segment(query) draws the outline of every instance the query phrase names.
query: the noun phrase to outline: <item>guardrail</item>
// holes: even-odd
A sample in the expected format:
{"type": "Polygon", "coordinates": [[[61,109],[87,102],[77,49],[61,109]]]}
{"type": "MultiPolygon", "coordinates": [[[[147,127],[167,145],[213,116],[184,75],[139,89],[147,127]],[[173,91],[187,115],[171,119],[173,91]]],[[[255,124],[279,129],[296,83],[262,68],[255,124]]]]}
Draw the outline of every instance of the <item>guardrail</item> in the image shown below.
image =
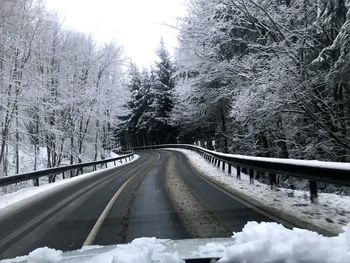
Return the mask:
{"type": "Polygon", "coordinates": [[[0,179],[0,186],[4,186],[16,183],[33,179],[34,181],[34,185],[37,186],[39,185],[39,178],[47,176],[49,177],[49,183],[53,182],[50,178],[62,173],[64,179],[65,177],[65,172],[75,170],[79,171],[83,174],[83,168],[88,167],[93,167],[93,171],[97,171],[97,165],[101,165],[106,164],[107,168],[107,163],[114,162],[114,165],[116,165],[116,161],[120,161],[121,163],[124,158],[126,162],[129,157],[129,161],[134,158],[134,152],[132,151],[127,153],[122,156],[120,156],[113,158],[97,161],[91,162],[79,163],[71,165],[64,166],[51,168],[47,169],[24,173],[10,176],[2,177],[0,179]]]}
{"type": "Polygon", "coordinates": [[[137,150],[155,149],[166,148],[179,148],[192,150],[197,152],[203,156],[206,160],[215,166],[220,167],[225,171],[225,167],[227,166],[227,171],[230,176],[232,173],[232,166],[236,169],[237,178],[240,179],[241,171],[246,170],[249,175],[251,184],[254,183],[255,175],[267,173],[269,178],[269,183],[272,187],[277,183],[276,175],[285,175],[297,178],[308,179],[309,181],[310,198],[312,202],[317,196],[317,182],[321,182],[350,187],[350,163],[341,163],[316,161],[300,160],[258,157],[246,156],[222,153],[209,150],[197,146],[184,144],[168,144],[166,145],[156,145],[141,147],[136,147],[132,149],[137,150]]]}

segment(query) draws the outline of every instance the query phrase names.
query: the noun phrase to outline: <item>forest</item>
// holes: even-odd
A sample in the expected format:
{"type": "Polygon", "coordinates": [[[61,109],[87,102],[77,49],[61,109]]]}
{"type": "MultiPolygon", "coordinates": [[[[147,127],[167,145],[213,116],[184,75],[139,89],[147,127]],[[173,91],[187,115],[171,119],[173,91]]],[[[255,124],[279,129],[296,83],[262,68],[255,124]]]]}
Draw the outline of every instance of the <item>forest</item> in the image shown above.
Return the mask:
{"type": "Polygon", "coordinates": [[[113,148],[123,149],[144,145],[171,143],[192,143],[225,152],[258,156],[350,162],[350,0],[188,0],[188,14],[178,22],[179,44],[172,56],[162,39],[156,53],[157,58],[149,69],[141,69],[134,63],[128,62],[119,43],[97,44],[91,36],[65,28],[55,14],[47,11],[43,2],[31,0],[8,1],[0,0],[0,177],[31,170],[106,158],[113,148]]]}
{"type": "Polygon", "coordinates": [[[163,143],[199,143],[203,146],[226,152],[258,156],[335,161],[350,161],[350,1],[338,0],[270,0],[193,0],[188,2],[188,15],[181,20],[179,28],[179,45],[172,60],[169,56],[160,55],[156,67],[149,72],[140,72],[132,66],[129,72],[129,85],[132,92],[129,106],[130,112],[119,131],[124,131],[124,143],[132,146],[163,143]]]}
{"type": "Polygon", "coordinates": [[[123,87],[123,55],[122,48],[114,43],[98,46],[90,36],[64,28],[55,14],[46,11],[43,1],[22,0],[16,1],[0,0],[0,7],[0,138],[0,175],[6,175],[45,168],[58,166],[63,164],[104,159],[114,144],[114,129],[118,121],[117,115],[125,109],[121,106],[130,94],[123,87]]]}

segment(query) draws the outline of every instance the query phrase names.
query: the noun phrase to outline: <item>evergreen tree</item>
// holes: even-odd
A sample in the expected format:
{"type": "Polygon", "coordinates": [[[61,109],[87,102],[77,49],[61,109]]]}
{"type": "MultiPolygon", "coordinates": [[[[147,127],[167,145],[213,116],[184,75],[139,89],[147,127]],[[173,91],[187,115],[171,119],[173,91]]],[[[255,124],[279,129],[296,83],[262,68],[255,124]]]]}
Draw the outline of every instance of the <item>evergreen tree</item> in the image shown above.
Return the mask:
{"type": "Polygon", "coordinates": [[[175,83],[173,77],[174,71],[174,67],[169,54],[164,45],[163,41],[161,41],[160,46],[156,51],[159,60],[157,61],[154,73],[156,78],[156,80],[152,88],[153,102],[151,106],[154,113],[154,128],[157,134],[157,143],[168,143],[176,141],[176,134],[174,130],[170,123],[170,118],[171,112],[174,107],[174,94],[173,94],[175,83]]]}
{"type": "Polygon", "coordinates": [[[158,59],[155,63],[155,67],[149,71],[144,70],[141,74],[136,65],[131,64],[129,71],[129,77],[127,86],[132,95],[131,100],[127,106],[130,111],[129,115],[123,117],[124,121],[120,127],[119,136],[125,146],[135,146],[151,144],[172,143],[176,142],[176,137],[177,133],[176,128],[172,126],[170,120],[172,111],[174,107],[174,99],[173,90],[175,85],[173,75],[175,70],[169,54],[164,45],[162,40],[160,46],[156,51],[158,59]]]}

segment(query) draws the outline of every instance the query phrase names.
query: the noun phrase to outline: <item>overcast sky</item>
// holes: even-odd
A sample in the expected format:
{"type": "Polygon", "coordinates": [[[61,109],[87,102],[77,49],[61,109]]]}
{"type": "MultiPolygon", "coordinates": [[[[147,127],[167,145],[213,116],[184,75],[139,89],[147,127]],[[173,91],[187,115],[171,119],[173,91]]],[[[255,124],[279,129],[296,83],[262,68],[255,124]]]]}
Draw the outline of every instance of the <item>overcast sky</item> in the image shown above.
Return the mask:
{"type": "Polygon", "coordinates": [[[155,57],[154,51],[159,45],[160,40],[162,36],[169,51],[172,53],[173,49],[177,44],[177,31],[163,24],[177,25],[177,18],[185,15],[186,11],[185,0],[46,0],[46,5],[49,10],[55,10],[63,20],[66,27],[80,31],[93,34],[98,43],[108,42],[114,40],[124,46],[125,54],[130,57],[141,67],[148,67],[154,61],[155,57]]]}

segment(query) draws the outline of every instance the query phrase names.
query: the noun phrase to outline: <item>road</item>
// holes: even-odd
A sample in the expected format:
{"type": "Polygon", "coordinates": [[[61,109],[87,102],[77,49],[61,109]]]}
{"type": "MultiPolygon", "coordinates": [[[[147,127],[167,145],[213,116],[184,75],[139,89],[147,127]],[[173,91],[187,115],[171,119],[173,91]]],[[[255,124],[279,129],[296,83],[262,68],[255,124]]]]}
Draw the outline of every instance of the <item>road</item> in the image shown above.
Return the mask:
{"type": "Polygon", "coordinates": [[[172,151],[145,151],[139,153],[140,158],[128,165],[102,170],[94,176],[69,184],[57,190],[48,192],[38,199],[17,208],[16,211],[0,217],[0,259],[9,258],[27,254],[36,248],[45,246],[65,251],[78,249],[85,245],[105,245],[129,242],[138,237],[152,237],[172,239],[178,239],[204,237],[230,237],[233,231],[240,231],[247,221],[271,221],[271,219],[248,207],[227,193],[203,179],[191,166],[183,153],[172,151]]]}

